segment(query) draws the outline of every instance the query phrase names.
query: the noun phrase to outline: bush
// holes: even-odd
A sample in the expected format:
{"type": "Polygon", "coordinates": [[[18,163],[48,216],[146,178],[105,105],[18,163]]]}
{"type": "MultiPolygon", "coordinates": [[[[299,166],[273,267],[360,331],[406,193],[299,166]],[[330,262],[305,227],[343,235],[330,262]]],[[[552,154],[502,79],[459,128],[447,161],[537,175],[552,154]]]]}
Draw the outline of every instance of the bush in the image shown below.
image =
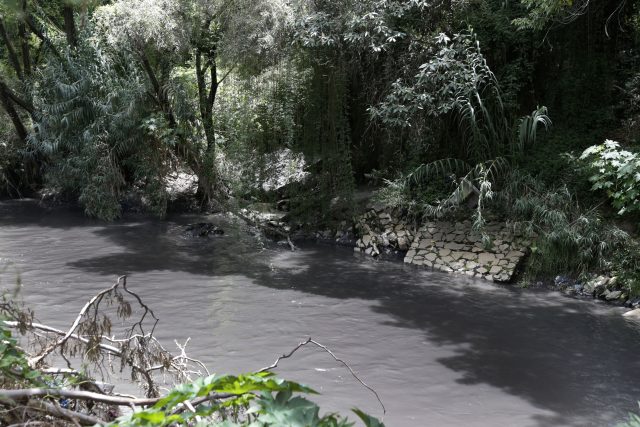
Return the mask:
{"type": "Polygon", "coordinates": [[[637,153],[622,149],[619,143],[611,140],[606,140],[604,144],[592,146],[586,149],[579,158],[584,168],[591,174],[589,180],[593,183],[592,190],[597,191],[604,190],[611,200],[613,207],[618,210],[618,214],[622,215],[627,212],[640,211],[640,158],[637,153]]]}

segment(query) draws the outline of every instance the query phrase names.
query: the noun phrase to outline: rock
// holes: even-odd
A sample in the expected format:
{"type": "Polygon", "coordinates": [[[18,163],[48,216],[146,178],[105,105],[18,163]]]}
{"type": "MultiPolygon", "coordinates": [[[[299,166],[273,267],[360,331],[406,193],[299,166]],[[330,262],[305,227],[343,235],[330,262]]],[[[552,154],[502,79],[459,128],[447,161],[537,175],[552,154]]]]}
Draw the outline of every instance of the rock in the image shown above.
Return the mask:
{"type": "Polygon", "coordinates": [[[370,245],[370,244],[372,240],[372,236],[368,234],[367,234],[362,237],[362,241],[365,247],[370,245]]]}
{"type": "Polygon", "coordinates": [[[635,308],[640,307],[640,297],[636,297],[628,301],[630,307],[634,307],[635,308]]]}
{"type": "Polygon", "coordinates": [[[400,250],[404,251],[408,249],[408,243],[406,238],[404,237],[399,237],[397,241],[398,247],[400,250]]]}
{"type": "Polygon", "coordinates": [[[437,259],[437,255],[434,253],[429,253],[425,256],[425,260],[432,262],[433,262],[437,259]]]}
{"type": "Polygon", "coordinates": [[[599,285],[595,287],[593,294],[594,296],[599,298],[602,297],[606,298],[607,294],[611,292],[610,291],[606,289],[605,285],[599,285]]]}
{"type": "Polygon", "coordinates": [[[620,298],[622,294],[622,291],[607,291],[609,292],[605,294],[605,298],[607,301],[611,301],[616,300],[620,298]]]}
{"type": "Polygon", "coordinates": [[[506,282],[510,281],[511,277],[507,274],[503,272],[498,275],[494,276],[494,281],[501,282],[506,282]]]}
{"type": "Polygon", "coordinates": [[[445,242],[444,248],[449,249],[453,251],[457,251],[462,249],[464,246],[464,245],[457,243],[447,242],[446,244],[445,242]]]}
{"type": "Polygon", "coordinates": [[[601,286],[606,286],[608,283],[610,279],[606,276],[600,275],[591,280],[587,282],[587,285],[592,286],[594,289],[601,286]]]}
{"type": "Polygon", "coordinates": [[[479,254],[478,258],[478,262],[483,265],[486,265],[492,263],[496,261],[496,256],[492,253],[484,252],[479,254]]]}
{"type": "Polygon", "coordinates": [[[624,313],[623,316],[628,318],[639,319],[640,319],[640,308],[636,308],[636,309],[631,310],[624,313]]]}
{"type": "Polygon", "coordinates": [[[420,249],[425,249],[431,246],[431,242],[425,239],[424,239],[420,241],[419,246],[420,249]]]}
{"type": "Polygon", "coordinates": [[[502,272],[502,268],[499,266],[493,266],[489,271],[489,273],[493,275],[497,275],[497,274],[502,272]]]}
{"type": "Polygon", "coordinates": [[[376,243],[373,243],[372,246],[373,250],[372,254],[373,256],[377,256],[380,255],[380,251],[376,243]]]}

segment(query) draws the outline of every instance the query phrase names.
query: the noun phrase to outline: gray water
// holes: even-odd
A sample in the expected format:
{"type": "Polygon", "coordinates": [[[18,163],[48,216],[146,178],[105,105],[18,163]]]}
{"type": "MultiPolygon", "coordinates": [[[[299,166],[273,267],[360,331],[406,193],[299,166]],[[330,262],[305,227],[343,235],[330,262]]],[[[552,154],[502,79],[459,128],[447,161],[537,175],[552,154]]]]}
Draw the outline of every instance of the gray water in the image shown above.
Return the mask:
{"type": "MultiPolygon", "coordinates": [[[[12,263],[1,277],[0,285],[11,286],[18,270],[22,276],[24,301],[33,306],[40,321],[67,328],[88,297],[111,284],[118,275],[127,274],[129,287],[139,293],[161,319],[156,331],[159,339],[170,348],[190,337],[189,354],[204,361],[213,372],[236,373],[259,369],[309,336],[329,347],[355,369],[361,378],[378,391],[387,409],[385,421],[389,427],[420,426],[611,426],[635,409],[640,398],[640,325],[622,318],[623,309],[564,297],[553,292],[525,291],[423,270],[389,261],[377,261],[341,248],[310,244],[295,252],[264,241],[249,230],[223,217],[176,216],[165,221],[130,219],[108,225],[85,218],[80,211],[65,209],[43,210],[30,201],[0,202],[0,261],[12,263]],[[216,222],[228,231],[220,238],[186,238],[182,231],[186,223],[204,220],[216,222]]],[[[381,418],[382,412],[375,398],[325,353],[308,347],[280,364],[279,375],[311,385],[323,394],[318,399],[324,410],[345,412],[354,405],[381,418]]]]}

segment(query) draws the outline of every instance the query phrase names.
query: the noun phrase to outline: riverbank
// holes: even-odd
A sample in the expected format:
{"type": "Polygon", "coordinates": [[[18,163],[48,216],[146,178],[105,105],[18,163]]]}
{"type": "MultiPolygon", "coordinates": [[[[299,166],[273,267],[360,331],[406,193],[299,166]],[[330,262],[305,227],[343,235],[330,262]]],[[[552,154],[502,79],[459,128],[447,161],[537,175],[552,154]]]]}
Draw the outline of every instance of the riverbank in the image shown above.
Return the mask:
{"type": "MultiPolygon", "coordinates": [[[[535,236],[526,236],[514,229],[512,225],[495,219],[484,226],[483,233],[474,231],[470,220],[434,221],[418,224],[406,220],[399,211],[374,203],[365,201],[359,205],[361,213],[349,219],[338,222],[335,227],[322,230],[305,229],[291,225],[289,213],[280,206],[267,203],[255,203],[244,208],[237,209],[231,214],[253,226],[285,247],[290,248],[297,242],[309,240],[353,248],[354,252],[369,256],[402,261],[417,268],[482,279],[499,284],[557,291],[569,297],[598,300],[608,304],[640,309],[640,297],[631,295],[616,275],[595,272],[585,277],[574,277],[559,270],[554,277],[524,278],[523,273],[535,243],[535,236]]],[[[176,194],[171,203],[169,211],[173,214],[189,213],[198,214],[202,212],[202,208],[191,194],[176,194]]],[[[37,203],[49,211],[57,208],[80,209],[77,203],[52,197],[41,197],[37,203]]],[[[123,204],[123,214],[128,217],[144,218],[148,216],[144,211],[139,199],[129,198],[130,202],[123,204]]],[[[640,310],[632,314],[640,317],[640,310]]]]}
{"type": "MultiPolygon", "coordinates": [[[[397,260],[420,268],[481,279],[500,284],[557,291],[568,297],[597,300],[609,304],[632,308],[628,315],[640,318],[640,297],[632,295],[617,276],[596,271],[578,278],[559,270],[555,277],[524,278],[526,264],[535,246],[537,235],[526,235],[507,222],[494,220],[484,225],[482,232],[475,231],[471,220],[429,221],[421,224],[411,223],[404,219],[401,212],[376,203],[367,203],[360,214],[353,217],[351,221],[342,221],[336,228],[312,232],[293,229],[287,221],[288,215],[282,211],[261,212],[249,209],[243,209],[243,215],[248,215],[256,222],[262,222],[267,233],[279,240],[284,236],[290,236],[294,241],[312,239],[325,243],[353,247],[354,252],[369,256],[397,260]]],[[[283,246],[288,242],[281,240],[283,246]]]]}

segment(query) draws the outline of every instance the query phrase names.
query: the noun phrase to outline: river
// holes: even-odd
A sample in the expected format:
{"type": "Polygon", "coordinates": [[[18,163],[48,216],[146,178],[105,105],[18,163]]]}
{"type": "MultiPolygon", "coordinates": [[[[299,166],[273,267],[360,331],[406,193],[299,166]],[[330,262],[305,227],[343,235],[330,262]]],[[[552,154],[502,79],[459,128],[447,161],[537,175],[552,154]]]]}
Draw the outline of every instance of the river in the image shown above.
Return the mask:
{"type": "MultiPolygon", "coordinates": [[[[640,325],[621,317],[623,309],[566,297],[553,292],[523,290],[422,270],[393,261],[377,261],[346,249],[311,243],[294,252],[263,240],[248,228],[221,216],[178,215],[163,221],[131,218],[108,224],[85,218],[79,210],[64,208],[49,210],[38,207],[32,200],[0,202],[0,260],[9,266],[0,277],[2,285],[10,288],[18,271],[23,284],[22,298],[35,309],[39,321],[66,328],[89,297],[112,283],[118,275],[127,274],[129,287],[139,293],[158,315],[157,336],[167,347],[190,336],[189,354],[204,361],[216,373],[238,373],[262,368],[309,336],[332,349],[340,357],[349,362],[363,380],[378,391],[386,407],[385,424],[390,427],[427,426],[607,426],[624,419],[629,411],[637,410],[640,397],[640,325]],[[226,235],[213,238],[187,238],[183,232],[184,224],[208,219],[226,229],[226,235]]],[[[280,364],[277,374],[316,387],[323,410],[346,412],[354,405],[379,417],[383,414],[375,398],[324,352],[308,347],[280,364]]]]}

